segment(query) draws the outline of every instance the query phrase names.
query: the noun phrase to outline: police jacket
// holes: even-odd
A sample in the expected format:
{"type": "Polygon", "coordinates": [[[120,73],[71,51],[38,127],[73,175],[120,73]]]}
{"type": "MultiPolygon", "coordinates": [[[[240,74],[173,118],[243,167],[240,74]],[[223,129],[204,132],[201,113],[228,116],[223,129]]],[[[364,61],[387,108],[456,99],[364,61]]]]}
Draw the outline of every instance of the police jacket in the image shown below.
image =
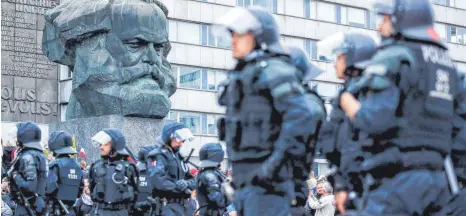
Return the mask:
{"type": "Polygon", "coordinates": [[[137,199],[138,191],[137,181],[138,177],[138,172],[136,166],[132,163],[126,160],[126,158],[120,155],[115,156],[117,157],[111,158],[106,157],[98,160],[91,166],[89,174],[89,184],[91,192],[91,197],[94,203],[117,204],[125,203],[126,204],[134,203],[137,199]]]}
{"type": "Polygon", "coordinates": [[[65,204],[68,200],[72,205],[81,194],[84,186],[83,179],[83,174],[80,165],[73,159],[67,156],[63,156],[56,159],[51,163],[49,165],[49,173],[47,183],[46,191],[46,195],[53,200],[57,199],[62,200],[65,204]]]}
{"type": "Polygon", "coordinates": [[[217,168],[205,168],[207,169],[202,169],[197,177],[197,199],[199,203],[199,209],[200,215],[219,216],[224,215],[226,208],[229,204],[226,196],[224,191],[222,187],[222,183],[227,179],[217,168]]]}
{"type": "Polygon", "coordinates": [[[303,157],[306,153],[306,143],[315,131],[317,126],[314,120],[316,115],[320,116],[322,114],[311,108],[305,96],[305,92],[297,76],[298,72],[296,68],[279,57],[271,54],[254,51],[243,60],[239,61],[227,80],[221,84],[219,91],[219,104],[226,107],[226,116],[218,121],[219,131],[219,138],[227,143],[227,151],[230,161],[232,161],[235,185],[239,185],[250,182],[258,174],[280,181],[291,179],[293,175],[283,166],[288,158],[295,157],[303,157]],[[238,164],[248,164],[243,166],[238,164]]]}
{"type": "MultiPolygon", "coordinates": [[[[371,63],[365,69],[362,80],[368,84],[359,99],[361,106],[353,120],[354,126],[362,132],[359,136],[368,136],[374,139],[374,143],[361,144],[362,148],[374,154],[369,160],[365,160],[362,164],[362,168],[367,171],[380,170],[378,174],[391,175],[387,173],[382,173],[383,167],[390,167],[390,170],[426,168],[439,170],[443,168],[444,156],[450,152],[452,140],[454,115],[460,104],[464,103],[464,95],[459,85],[459,79],[452,61],[446,49],[437,45],[404,40],[394,40],[381,47],[378,53],[371,59],[371,63]]],[[[463,126],[465,125],[464,118],[457,118],[463,126]]],[[[458,138],[453,136],[453,140],[458,138]]],[[[464,114],[464,110],[460,111],[464,114]]]]}
{"type": "Polygon", "coordinates": [[[15,157],[18,157],[18,161],[14,163],[14,172],[16,172],[16,175],[12,182],[14,182],[12,185],[12,193],[15,200],[18,200],[18,196],[17,191],[20,190],[26,198],[34,196],[36,194],[39,196],[44,196],[45,192],[47,176],[48,169],[47,160],[43,152],[37,149],[29,148],[25,148],[15,157]]]}
{"type": "Polygon", "coordinates": [[[455,167],[455,172],[457,175],[459,180],[463,182],[463,185],[466,184],[466,126],[464,120],[465,115],[466,111],[466,78],[464,72],[459,72],[461,82],[460,87],[460,96],[456,103],[458,103],[456,109],[454,125],[453,134],[453,143],[451,157],[455,167]]]}
{"type": "Polygon", "coordinates": [[[150,174],[150,183],[152,184],[153,192],[162,198],[189,198],[191,190],[195,188],[195,181],[193,177],[189,173],[188,166],[184,163],[183,158],[178,152],[174,152],[168,147],[165,145],[151,151],[148,155],[147,161],[148,167],[150,174]],[[188,190],[180,191],[176,189],[176,182],[179,180],[188,180],[188,190]]]}

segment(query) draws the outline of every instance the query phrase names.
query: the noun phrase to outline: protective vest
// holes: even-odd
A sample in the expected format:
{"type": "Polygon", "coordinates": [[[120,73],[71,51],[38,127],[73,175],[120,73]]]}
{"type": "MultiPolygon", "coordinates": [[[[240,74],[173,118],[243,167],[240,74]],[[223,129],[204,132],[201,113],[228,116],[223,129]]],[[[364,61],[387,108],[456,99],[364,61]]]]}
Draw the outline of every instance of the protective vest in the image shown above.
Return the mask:
{"type": "Polygon", "coordinates": [[[58,188],[57,199],[64,201],[75,201],[79,196],[79,187],[81,183],[83,174],[80,167],[77,162],[73,159],[69,158],[59,158],[56,162],[58,169],[58,174],[57,172],[58,180],[58,188]]]}
{"type": "Polygon", "coordinates": [[[221,216],[224,212],[229,203],[227,198],[224,192],[223,193],[222,183],[226,181],[226,177],[218,170],[208,169],[209,170],[204,170],[200,172],[197,181],[198,191],[197,195],[197,199],[199,203],[199,209],[200,215],[206,215],[221,216]],[[215,203],[211,202],[208,197],[208,192],[209,194],[208,187],[214,187],[214,188],[218,187],[221,192],[222,190],[222,194],[224,202],[220,206],[215,203]],[[209,181],[206,179],[208,174],[213,174],[217,180],[216,185],[214,186],[207,185],[209,181]]]}
{"type": "Polygon", "coordinates": [[[150,173],[149,173],[146,168],[145,170],[140,170],[139,174],[138,185],[138,195],[137,202],[139,202],[146,201],[147,197],[151,195],[152,189],[151,185],[149,181],[150,177],[150,173]]]}
{"type": "Polygon", "coordinates": [[[408,92],[402,105],[401,114],[402,118],[398,135],[399,139],[395,142],[401,149],[418,148],[422,148],[433,151],[439,152],[444,155],[450,151],[450,147],[452,132],[452,125],[455,107],[455,98],[458,93],[458,76],[455,68],[447,50],[433,45],[405,42],[402,45],[410,50],[416,62],[417,70],[411,70],[414,75],[418,75],[418,82],[411,87],[408,92]]]}
{"type": "MultiPolygon", "coordinates": [[[[108,163],[98,162],[93,170],[96,180],[95,182],[97,183],[92,194],[92,199],[98,202],[105,202],[106,204],[128,202],[133,200],[135,195],[133,186],[129,185],[129,176],[131,175],[130,170],[130,166],[134,166],[130,162],[122,160],[108,163]]],[[[135,166],[133,170],[136,170],[135,166]]]]}
{"type": "Polygon", "coordinates": [[[278,139],[282,121],[281,116],[273,106],[273,99],[269,91],[264,91],[264,89],[256,89],[254,85],[260,74],[264,69],[265,61],[259,61],[252,64],[248,64],[241,72],[232,72],[230,78],[229,82],[225,87],[225,91],[221,94],[219,100],[221,104],[223,100],[227,108],[225,117],[219,120],[220,138],[224,140],[228,144],[229,150],[229,160],[234,161],[252,160],[259,161],[263,161],[272,153],[274,142],[278,139]]]}

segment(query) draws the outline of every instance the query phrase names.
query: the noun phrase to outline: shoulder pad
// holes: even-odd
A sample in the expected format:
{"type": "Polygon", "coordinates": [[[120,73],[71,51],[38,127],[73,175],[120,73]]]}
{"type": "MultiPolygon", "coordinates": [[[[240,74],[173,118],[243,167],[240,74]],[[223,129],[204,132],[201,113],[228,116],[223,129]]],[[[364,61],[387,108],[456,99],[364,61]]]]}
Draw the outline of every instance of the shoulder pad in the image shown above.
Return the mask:
{"type": "Polygon", "coordinates": [[[411,68],[417,67],[415,58],[411,51],[407,48],[403,46],[397,45],[393,45],[381,50],[374,55],[372,59],[368,62],[365,68],[363,75],[378,75],[385,76],[389,74],[394,74],[398,73],[398,71],[402,63],[409,64],[411,68]]]}
{"type": "Polygon", "coordinates": [[[286,78],[292,78],[297,79],[296,75],[297,73],[296,68],[288,63],[280,59],[271,58],[269,59],[260,61],[257,63],[257,67],[259,67],[263,69],[262,76],[264,76],[265,80],[270,81],[286,78]]]}
{"type": "Polygon", "coordinates": [[[33,161],[35,160],[35,156],[30,152],[25,152],[20,155],[20,160],[30,162],[28,161],[33,161]]]}
{"type": "Polygon", "coordinates": [[[159,154],[164,154],[168,152],[166,149],[160,148],[156,148],[152,150],[148,153],[148,157],[153,157],[159,154]]]}

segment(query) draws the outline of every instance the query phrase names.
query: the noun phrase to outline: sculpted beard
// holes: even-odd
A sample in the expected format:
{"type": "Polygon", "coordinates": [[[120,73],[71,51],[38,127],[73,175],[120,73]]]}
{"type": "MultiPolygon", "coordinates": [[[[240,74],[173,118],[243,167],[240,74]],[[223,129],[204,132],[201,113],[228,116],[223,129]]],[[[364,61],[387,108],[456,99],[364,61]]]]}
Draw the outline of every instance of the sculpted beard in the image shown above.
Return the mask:
{"type": "Polygon", "coordinates": [[[161,61],[152,65],[140,62],[134,66],[125,67],[112,56],[105,46],[106,40],[105,35],[97,35],[82,43],[87,43],[76,50],[76,58],[75,73],[84,74],[80,77],[76,77],[73,87],[73,92],[78,102],[84,101],[87,105],[82,107],[86,113],[96,116],[122,113],[126,116],[148,117],[163,118],[169,112],[170,106],[169,97],[176,91],[175,79],[171,72],[170,64],[163,57],[161,61]]]}

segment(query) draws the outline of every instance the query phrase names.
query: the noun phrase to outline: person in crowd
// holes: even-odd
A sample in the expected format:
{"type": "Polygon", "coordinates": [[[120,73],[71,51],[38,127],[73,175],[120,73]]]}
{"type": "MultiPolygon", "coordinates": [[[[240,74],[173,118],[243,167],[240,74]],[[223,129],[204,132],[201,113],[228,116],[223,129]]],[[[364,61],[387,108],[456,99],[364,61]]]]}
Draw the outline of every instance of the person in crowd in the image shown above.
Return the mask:
{"type": "Polygon", "coordinates": [[[309,211],[311,209],[315,209],[316,211],[315,215],[313,216],[333,216],[335,213],[336,208],[335,207],[335,202],[334,200],[335,198],[333,194],[333,189],[330,183],[326,181],[322,181],[324,182],[319,182],[317,185],[317,192],[320,197],[319,199],[315,197],[312,193],[309,194],[308,201],[305,208],[309,211]]]}
{"type": "Polygon", "coordinates": [[[83,192],[80,198],[78,198],[73,208],[76,214],[76,216],[89,216],[92,210],[93,206],[93,202],[91,198],[91,192],[89,186],[89,179],[84,179],[84,187],[83,192]]]}

